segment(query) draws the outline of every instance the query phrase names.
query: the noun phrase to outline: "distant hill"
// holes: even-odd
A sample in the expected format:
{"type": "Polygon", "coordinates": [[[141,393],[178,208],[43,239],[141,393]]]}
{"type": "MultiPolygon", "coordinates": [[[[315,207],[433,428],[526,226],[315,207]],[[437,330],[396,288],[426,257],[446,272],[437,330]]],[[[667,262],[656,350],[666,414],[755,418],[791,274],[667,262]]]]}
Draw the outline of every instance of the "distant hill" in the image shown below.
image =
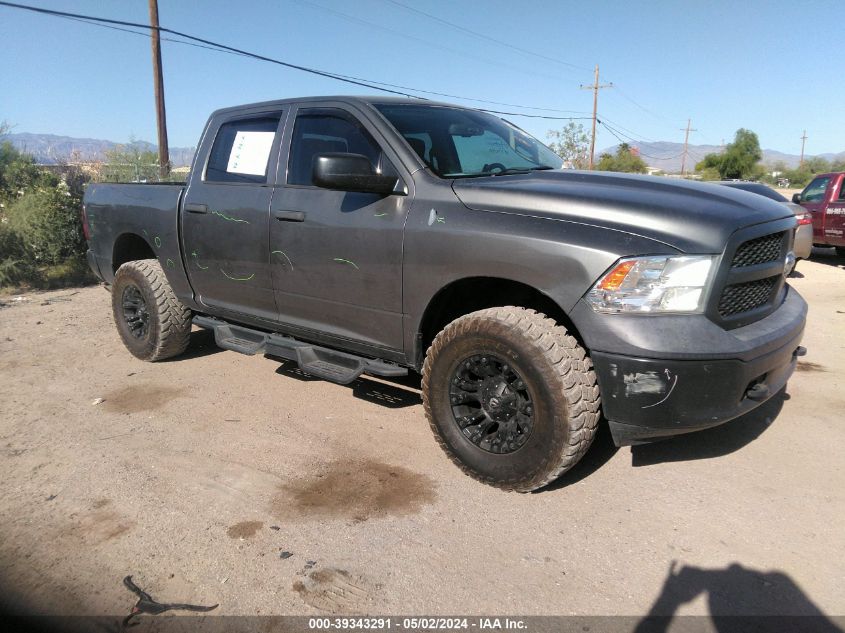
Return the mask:
{"type": "MultiPolygon", "coordinates": [[[[651,167],[659,168],[667,172],[679,172],[681,168],[683,149],[683,143],[665,142],[647,142],[633,143],[629,145],[638,149],[643,160],[651,167]]],[[[686,168],[691,171],[697,162],[703,159],[706,154],[722,152],[722,146],[712,145],[692,145],[688,145],[688,152],[686,168]]],[[[762,162],[771,165],[779,161],[784,162],[788,167],[793,168],[798,166],[800,161],[800,155],[788,154],[774,150],[764,149],[762,162]]],[[[817,155],[829,161],[845,159],[845,151],[837,154],[829,153],[817,155]]],[[[615,145],[597,152],[597,157],[602,153],[614,154],[618,146],[615,145]]]]}
{"type": "MultiPolygon", "coordinates": [[[[47,134],[15,133],[0,138],[8,140],[18,149],[34,156],[37,162],[43,164],[52,164],[71,160],[85,162],[104,160],[106,152],[126,143],[116,143],[108,140],[70,137],[47,134]]],[[[639,150],[642,157],[649,166],[659,168],[667,172],[680,172],[684,144],[672,142],[644,142],[630,144],[639,150]]],[[[714,145],[688,145],[687,169],[691,170],[706,154],[721,151],[723,147],[714,145]]],[[[800,156],[767,149],[763,153],[763,162],[769,165],[781,160],[789,167],[797,167],[800,161],[800,156]]],[[[190,166],[195,152],[195,148],[169,147],[172,167],[190,166]]],[[[837,154],[828,153],[819,155],[829,161],[845,159],[845,151],[837,154]]],[[[156,145],[143,141],[135,141],[144,150],[157,151],[156,145]]],[[[615,153],[617,146],[612,146],[597,152],[597,158],[602,152],[615,153]]]]}
{"type": "MultiPolygon", "coordinates": [[[[33,155],[39,164],[54,164],[71,160],[78,162],[90,162],[104,160],[107,152],[114,149],[119,145],[128,145],[100,139],[78,138],[48,134],[15,133],[6,135],[0,138],[10,141],[14,147],[23,152],[33,155]]],[[[169,151],[172,167],[190,166],[196,148],[170,147],[169,151]]],[[[157,151],[157,146],[144,141],[134,142],[144,151],[157,151]]]]}

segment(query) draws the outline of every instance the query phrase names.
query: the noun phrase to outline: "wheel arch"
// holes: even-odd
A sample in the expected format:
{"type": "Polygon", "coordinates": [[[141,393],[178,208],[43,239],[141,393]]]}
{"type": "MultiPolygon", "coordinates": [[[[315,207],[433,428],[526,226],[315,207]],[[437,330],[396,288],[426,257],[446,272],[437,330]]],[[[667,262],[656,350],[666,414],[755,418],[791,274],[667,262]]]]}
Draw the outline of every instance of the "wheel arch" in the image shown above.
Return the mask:
{"type": "Polygon", "coordinates": [[[145,238],[135,233],[122,233],[115,241],[112,250],[112,274],[116,273],[119,267],[126,262],[147,259],[156,259],[155,253],[152,247],[145,238]]]}
{"type": "Polygon", "coordinates": [[[533,309],[546,315],[564,327],[583,345],[583,341],[573,322],[559,304],[547,294],[528,284],[510,279],[498,277],[484,277],[476,276],[454,280],[439,290],[429,301],[424,311],[418,327],[418,344],[415,356],[415,364],[419,369],[422,365],[426,351],[437,334],[449,323],[459,317],[475,311],[493,307],[514,306],[533,309]]]}

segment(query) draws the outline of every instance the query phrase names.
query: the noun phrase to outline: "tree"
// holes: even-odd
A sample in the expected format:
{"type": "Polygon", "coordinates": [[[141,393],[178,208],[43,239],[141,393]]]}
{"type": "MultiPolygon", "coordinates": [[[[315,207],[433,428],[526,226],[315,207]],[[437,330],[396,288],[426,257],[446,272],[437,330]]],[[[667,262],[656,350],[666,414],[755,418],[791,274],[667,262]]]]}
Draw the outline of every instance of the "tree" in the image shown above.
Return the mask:
{"type": "Polygon", "coordinates": [[[696,171],[704,172],[705,177],[709,174],[713,175],[717,172],[720,179],[744,179],[755,174],[756,165],[762,159],[762,153],[757,135],[749,130],[742,128],[735,133],[734,141],[726,146],[725,150],[719,154],[713,153],[706,155],[704,159],[696,165],[696,171]]]}
{"type": "Polygon", "coordinates": [[[550,141],[548,146],[567,163],[566,167],[571,166],[576,169],[586,169],[589,164],[589,153],[590,139],[583,125],[570,122],[560,130],[549,130],[546,136],[550,141]]]}
{"type": "Polygon", "coordinates": [[[646,173],[647,169],[646,163],[640,158],[639,154],[626,143],[622,143],[617,148],[615,155],[604,153],[600,155],[597,169],[603,171],[609,171],[633,173],[646,173]]]}
{"type": "Polygon", "coordinates": [[[143,146],[132,138],[127,145],[119,145],[114,149],[106,152],[106,160],[101,172],[102,179],[108,181],[132,182],[155,181],[159,179],[158,157],[156,153],[143,147],[143,146]]]}

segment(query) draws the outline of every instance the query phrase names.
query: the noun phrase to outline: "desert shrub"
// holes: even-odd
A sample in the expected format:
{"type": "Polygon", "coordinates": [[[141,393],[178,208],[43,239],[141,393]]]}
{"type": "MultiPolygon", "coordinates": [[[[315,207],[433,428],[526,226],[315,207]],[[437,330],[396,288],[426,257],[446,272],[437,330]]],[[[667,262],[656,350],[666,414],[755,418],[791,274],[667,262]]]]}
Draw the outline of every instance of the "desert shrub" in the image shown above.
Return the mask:
{"type": "Polygon", "coordinates": [[[27,250],[34,259],[34,264],[57,264],[67,259],[84,255],[85,246],[80,217],[81,204],[78,197],[71,195],[67,187],[63,182],[54,187],[33,189],[26,192],[7,207],[6,212],[9,227],[20,236],[27,250]]]}
{"type": "Polygon", "coordinates": [[[9,227],[7,223],[0,221],[0,286],[14,285],[24,282],[32,281],[37,275],[32,255],[28,252],[25,244],[20,235],[9,227]]]}

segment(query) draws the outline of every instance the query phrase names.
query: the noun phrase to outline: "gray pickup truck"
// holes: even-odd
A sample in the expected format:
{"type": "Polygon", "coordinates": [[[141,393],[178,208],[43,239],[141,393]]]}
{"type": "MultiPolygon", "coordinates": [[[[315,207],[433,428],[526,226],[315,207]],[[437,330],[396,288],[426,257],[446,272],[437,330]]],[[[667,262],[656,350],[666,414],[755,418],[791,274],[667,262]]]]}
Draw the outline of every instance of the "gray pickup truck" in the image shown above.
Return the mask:
{"type": "Polygon", "coordinates": [[[293,360],[308,374],[346,385],[363,374],[388,377],[420,372],[424,409],[439,444],[459,467],[480,481],[509,490],[530,491],[548,484],[578,462],[590,445],[603,414],[617,445],[637,443],[717,425],[751,410],[782,389],[796,366],[807,306],[783,274],[792,268],[795,216],[786,207],[750,193],[658,178],[563,170],[561,158],[519,128],[486,112],[446,104],[385,98],[325,97],[274,101],[219,110],[207,121],[187,184],[93,184],[86,191],[84,209],[90,267],[111,289],[114,319],[127,349],[141,360],[156,361],[185,351],[193,325],[213,330],[218,345],[229,350],[293,360]]]}

